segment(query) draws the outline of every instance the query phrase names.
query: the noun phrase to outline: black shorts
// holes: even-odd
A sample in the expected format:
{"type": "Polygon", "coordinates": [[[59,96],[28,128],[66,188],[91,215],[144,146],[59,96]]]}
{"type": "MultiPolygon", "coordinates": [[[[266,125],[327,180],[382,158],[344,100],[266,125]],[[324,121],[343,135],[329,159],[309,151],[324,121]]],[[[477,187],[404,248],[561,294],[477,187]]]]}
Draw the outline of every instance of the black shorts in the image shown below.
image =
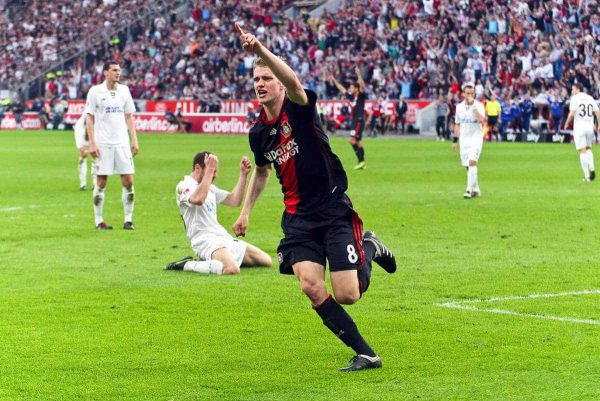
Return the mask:
{"type": "Polygon", "coordinates": [[[281,274],[294,274],[292,267],[295,263],[306,261],[314,262],[325,266],[328,261],[330,271],[358,270],[362,267],[364,260],[364,255],[362,247],[362,221],[357,213],[353,210],[349,197],[345,196],[334,202],[330,206],[310,215],[302,215],[283,213],[281,225],[285,236],[280,242],[277,251],[281,274]]]}
{"type": "Polygon", "coordinates": [[[488,116],[487,121],[488,126],[493,127],[497,124],[498,120],[498,116],[488,116]]]}
{"type": "Polygon", "coordinates": [[[357,140],[362,140],[362,136],[364,128],[364,120],[358,120],[352,122],[351,127],[350,136],[354,137],[357,140]]]}

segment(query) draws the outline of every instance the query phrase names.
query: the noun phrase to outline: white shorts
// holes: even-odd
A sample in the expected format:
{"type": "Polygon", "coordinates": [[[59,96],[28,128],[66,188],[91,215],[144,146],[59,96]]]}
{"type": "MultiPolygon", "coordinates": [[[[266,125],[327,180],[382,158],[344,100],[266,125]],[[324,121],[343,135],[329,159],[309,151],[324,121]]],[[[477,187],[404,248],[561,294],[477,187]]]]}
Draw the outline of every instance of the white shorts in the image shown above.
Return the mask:
{"type": "Polygon", "coordinates": [[[77,149],[81,149],[83,146],[87,146],[89,143],[86,137],[86,134],[85,127],[81,127],[84,129],[80,129],[76,126],[75,125],[74,133],[75,141],[77,149]]]}
{"type": "Polygon", "coordinates": [[[585,148],[589,148],[592,146],[593,136],[593,128],[592,130],[580,131],[579,131],[573,135],[575,146],[577,150],[579,150],[585,148]]]}
{"type": "Polygon", "coordinates": [[[98,149],[100,153],[99,157],[95,159],[95,175],[111,175],[118,174],[122,175],[127,174],[134,174],[134,165],[131,150],[128,145],[119,145],[115,146],[107,145],[98,145],[98,149]]]}
{"type": "Polygon", "coordinates": [[[239,268],[241,266],[246,250],[248,244],[244,240],[235,239],[230,236],[222,236],[213,235],[209,236],[204,236],[197,244],[192,246],[199,259],[207,261],[212,259],[212,255],[217,249],[226,248],[230,251],[239,268]]]}
{"type": "Polygon", "coordinates": [[[466,167],[469,165],[470,160],[478,161],[482,150],[483,142],[483,137],[475,137],[465,138],[459,137],[460,150],[461,164],[466,167]]]}

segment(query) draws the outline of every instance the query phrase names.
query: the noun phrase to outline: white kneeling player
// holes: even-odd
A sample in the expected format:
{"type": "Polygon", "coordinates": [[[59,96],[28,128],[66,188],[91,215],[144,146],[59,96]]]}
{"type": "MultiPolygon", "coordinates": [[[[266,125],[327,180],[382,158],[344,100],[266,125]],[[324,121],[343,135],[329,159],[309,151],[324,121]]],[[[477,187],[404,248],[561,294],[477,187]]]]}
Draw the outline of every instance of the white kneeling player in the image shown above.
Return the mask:
{"type": "Polygon", "coordinates": [[[474,99],[474,86],[469,83],[463,85],[463,94],[464,100],[457,105],[455,116],[455,138],[457,138],[460,146],[460,155],[462,165],[467,168],[467,187],[464,193],[465,198],[477,197],[481,195],[478,182],[478,161],[482,150],[483,142],[483,125],[485,121],[485,109],[482,103],[474,99]]]}
{"type": "Polygon", "coordinates": [[[89,141],[90,154],[96,159],[95,169],[96,175],[96,183],[93,193],[94,211],[96,228],[100,230],[113,229],[104,222],[103,215],[104,192],[109,175],[120,174],[122,184],[122,200],[124,208],[124,229],[130,230],[134,229],[132,218],[134,207],[134,190],[133,181],[134,167],[133,158],[138,152],[139,148],[133,115],[135,108],[131,94],[128,87],[119,83],[121,72],[118,62],[111,61],[104,64],[103,68],[104,82],[91,88],[88,92],[85,113],[87,117],[86,125],[89,141]]]}
{"type": "Polygon", "coordinates": [[[591,181],[595,179],[595,169],[593,153],[591,149],[594,133],[594,114],[599,123],[598,130],[600,134],[600,113],[598,105],[595,99],[589,95],[585,93],[585,87],[580,83],[574,83],[572,90],[572,96],[570,100],[569,113],[565,125],[565,129],[573,120],[573,137],[576,149],[578,150],[582,169],[584,173],[584,181],[591,181]]]}
{"type": "Polygon", "coordinates": [[[220,189],[212,183],[217,176],[218,164],[218,158],[210,152],[201,152],[194,156],[192,173],[179,182],[176,188],[177,203],[185,225],[186,233],[199,260],[195,262],[190,256],[168,264],[164,269],[171,270],[182,270],[208,274],[239,274],[241,266],[272,266],[271,257],[256,247],[241,240],[234,239],[218,221],[217,214],[217,204],[238,207],[243,200],[247,176],[251,168],[251,163],[247,157],[242,158],[240,165],[240,173],[238,181],[231,192],[220,189]]]}
{"type": "MultiPolygon", "coordinates": [[[[74,130],[74,135],[76,146],[79,151],[78,170],[81,191],[85,191],[87,188],[87,157],[89,153],[89,143],[87,139],[87,135],[85,126],[86,116],[84,112],[77,121],[73,128],[74,130]]],[[[91,169],[93,186],[95,186],[95,181],[94,160],[92,157],[92,162],[91,169]]]]}

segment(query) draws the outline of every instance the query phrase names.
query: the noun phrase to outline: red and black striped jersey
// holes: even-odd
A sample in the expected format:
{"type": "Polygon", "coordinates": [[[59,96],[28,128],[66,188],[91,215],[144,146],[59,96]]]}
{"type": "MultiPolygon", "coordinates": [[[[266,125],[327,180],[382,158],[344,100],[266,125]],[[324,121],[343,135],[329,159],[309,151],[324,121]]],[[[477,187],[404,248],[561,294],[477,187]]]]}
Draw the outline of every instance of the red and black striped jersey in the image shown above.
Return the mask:
{"type": "Polygon", "coordinates": [[[282,187],[286,212],[293,214],[309,214],[328,206],[343,195],[347,189],[347,177],[339,158],[333,153],[316,108],[317,93],[305,89],[308,99],[308,104],[304,106],[293,103],[286,95],[280,114],[271,121],[266,120],[265,110],[261,110],[260,115],[250,130],[249,141],[257,166],[264,166],[272,163],[282,187]]]}

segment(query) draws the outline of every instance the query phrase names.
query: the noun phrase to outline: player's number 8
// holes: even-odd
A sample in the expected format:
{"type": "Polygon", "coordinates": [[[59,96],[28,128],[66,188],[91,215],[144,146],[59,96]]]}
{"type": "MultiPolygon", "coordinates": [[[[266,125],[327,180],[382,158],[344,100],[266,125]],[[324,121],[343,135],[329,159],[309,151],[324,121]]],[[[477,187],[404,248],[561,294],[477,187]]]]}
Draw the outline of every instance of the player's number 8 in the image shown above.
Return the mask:
{"type": "Polygon", "coordinates": [[[347,246],[348,258],[349,262],[351,263],[355,263],[357,262],[359,257],[358,256],[354,247],[351,243],[347,246]]]}

